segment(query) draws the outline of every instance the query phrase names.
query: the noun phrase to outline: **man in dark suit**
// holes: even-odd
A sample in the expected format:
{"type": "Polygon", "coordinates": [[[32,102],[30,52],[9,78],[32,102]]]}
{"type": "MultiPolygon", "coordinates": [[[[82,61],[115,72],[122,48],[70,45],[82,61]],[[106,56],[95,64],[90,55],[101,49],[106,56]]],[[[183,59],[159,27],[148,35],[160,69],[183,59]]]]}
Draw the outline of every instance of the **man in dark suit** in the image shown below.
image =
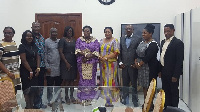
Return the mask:
{"type": "Polygon", "coordinates": [[[178,107],[179,99],[179,88],[178,90],[179,84],[179,79],[181,74],[182,76],[183,70],[184,51],[184,45],[182,41],[174,36],[175,29],[173,24],[166,24],[164,27],[164,32],[166,39],[162,40],[161,43],[161,54],[160,58],[161,66],[161,74],[159,74],[159,77],[161,77],[162,83],[162,88],[165,92],[165,107],[169,106],[178,107]]]}
{"type": "Polygon", "coordinates": [[[118,58],[119,60],[119,66],[122,70],[122,79],[124,88],[122,89],[123,93],[122,100],[121,102],[124,104],[127,104],[126,99],[129,95],[129,90],[128,88],[129,86],[130,81],[133,87],[132,94],[132,101],[135,107],[139,106],[138,105],[137,88],[137,74],[138,76],[137,70],[135,66],[134,59],[135,61],[135,55],[137,47],[142,39],[133,34],[133,30],[134,30],[132,25],[128,25],[125,27],[126,33],[126,35],[125,36],[120,38],[120,54],[118,58]]]}

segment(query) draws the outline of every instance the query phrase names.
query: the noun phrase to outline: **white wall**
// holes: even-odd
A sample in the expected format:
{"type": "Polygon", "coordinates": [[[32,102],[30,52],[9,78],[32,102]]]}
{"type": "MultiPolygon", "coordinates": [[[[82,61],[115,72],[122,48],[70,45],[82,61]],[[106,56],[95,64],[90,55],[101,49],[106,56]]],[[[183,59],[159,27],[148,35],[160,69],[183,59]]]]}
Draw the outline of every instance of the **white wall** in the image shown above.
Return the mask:
{"type": "MultiPolygon", "coordinates": [[[[198,0],[185,0],[185,8],[184,12],[188,12],[189,10],[198,8],[200,5],[200,1],[198,0]]],[[[178,3],[177,6],[178,8],[178,3]]]]}
{"type": "MultiPolygon", "coordinates": [[[[175,15],[183,12],[189,8],[192,8],[194,4],[187,5],[188,0],[129,0],[116,0],[116,2],[109,6],[106,6],[99,3],[98,0],[1,0],[0,9],[1,7],[0,13],[1,17],[0,26],[0,31],[3,31],[4,26],[12,26],[16,30],[16,34],[14,38],[19,45],[20,41],[22,32],[30,28],[33,21],[35,21],[35,13],[82,13],[82,26],[86,25],[90,25],[93,29],[93,35],[99,39],[103,38],[104,36],[103,30],[105,26],[109,26],[113,27],[114,31],[113,36],[119,38],[121,33],[121,23],[161,23],[161,39],[165,38],[164,37],[163,32],[163,26],[167,23],[174,23],[174,19],[175,15]]],[[[0,33],[0,39],[3,38],[3,33],[0,33]]],[[[195,5],[200,4],[200,3],[195,3],[195,5]]]]}
{"type": "Polygon", "coordinates": [[[191,60],[190,64],[191,68],[190,73],[190,104],[189,106],[191,107],[192,111],[197,112],[199,111],[200,101],[200,89],[199,85],[200,81],[200,74],[199,76],[200,70],[200,52],[199,47],[200,49],[199,38],[200,22],[200,8],[196,8],[191,11],[192,12],[191,15],[192,15],[191,22],[192,29],[191,36],[191,60]]]}
{"type": "MultiPolygon", "coordinates": [[[[184,59],[183,78],[183,86],[182,84],[183,90],[182,97],[185,103],[188,104],[188,105],[192,111],[196,112],[200,111],[199,110],[198,106],[200,105],[200,90],[199,86],[200,78],[199,72],[200,74],[200,52],[199,47],[200,49],[199,39],[200,19],[200,8],[197,8],[193,9],[184,13],[184,23],[180,22],[179,23],[178,25],[176,22],[176,34],[177,32],[177,27],[179,33],[175,35],[179,35],[180,37],[181,32],[183,32],[183,36],[182,37],[184,44],[184,59]]],[[[181,19],[180,20],[181,15],[180,14],[176,16],[176,20],[180,21],[181,19]]]]}
{"type": "MultiPolygon", "coordinates": [[[[200,6],[200,0],[116,0],[116,2],[111,5],[107,6],[101,4],[96,0],[1,0],[0,7],[0,15],[1,19],[0,20],[0,39],[4,38],[3,37],[3,30],[5,26],[11,26],[17,31],[14,38],[19,46],[20,43],[21,35],[25,30],[30,29],[32,21],[35,21],[35,13],[82,13],[82,26],[86,25],[90,25],[93,29],[93,35],[99,39],[103,38],[104,36],[103,30],[105,26],[109,26],[113,27],[114,31],[113,36],[119,38],[121,34],[121,23],[161,23],[161,41],[164,37],[163,32],[163,26],[167,23],[174,23],[176,15],[183,13],[200,6]]],[[[182,95],[188,103],[188,95],[182,95]]],[[[181,34],[175,34],[180,38],[182,38],[178,36],[181,34]]],[[[194,22],[199,22],[199,19],[196,21],[194,22]]],[[[185,91],[189,90],[187,88],[185,91]]]]}
{"type": "Polygon", "coordinates": [[[189,89],[189,85],[190,69],[190,54],[191,56],[190,51],[191,53],[190,49],[191,50],[190,48],[191,44],[190,40],[191,42],[191,23],[190,25],[191,17],[190,19],[191,14],[190,11],[186,11],[188,12],[184,13],[184,39],[183,38],[184,46],[184,60],[183,65],[184,63],[183,70],[183,75],[184,73],[183,78],[183,99],[187,105],[188,103],[189,105],[189,91],[190,93],[189,89]]]}

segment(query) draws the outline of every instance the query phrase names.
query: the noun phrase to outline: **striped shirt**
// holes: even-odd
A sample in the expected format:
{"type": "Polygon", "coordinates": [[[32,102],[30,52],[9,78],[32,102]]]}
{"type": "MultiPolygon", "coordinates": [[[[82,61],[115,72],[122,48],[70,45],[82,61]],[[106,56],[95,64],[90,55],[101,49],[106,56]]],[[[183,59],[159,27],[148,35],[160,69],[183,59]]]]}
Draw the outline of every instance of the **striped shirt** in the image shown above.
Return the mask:
{"type": "MultiPolygon", "coordinates": [[[[20,83],[19,78],[20,78],[19,73],[19,54],[17,46],[15,42],[14,41],[10,42],[8,42],[0,41],[0,59],[3,64],[4,64],[7,69],[15,75],[15,79],[13,81],[15,85],[19,84],[20,83]]],[[[7,74],[5,73],[1,70],[0,71],[0,77],[7,77],[7,74]]]]}

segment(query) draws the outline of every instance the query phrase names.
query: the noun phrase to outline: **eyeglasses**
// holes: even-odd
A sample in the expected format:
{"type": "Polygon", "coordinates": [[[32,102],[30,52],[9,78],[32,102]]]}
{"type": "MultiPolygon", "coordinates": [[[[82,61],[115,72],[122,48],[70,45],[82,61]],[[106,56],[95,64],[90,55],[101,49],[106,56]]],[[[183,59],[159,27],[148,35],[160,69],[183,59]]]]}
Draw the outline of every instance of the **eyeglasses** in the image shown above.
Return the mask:
{"type": "Polygon", "coordinates": [[[89,30],[85,30],[82,32],[84,32],[87,33],[85,32],[89,33],[91,31],[89,30]]]}
{"type": "Polygon", "coordinates": [[[12,32],[4,32],[4,35],[12,35],[14,33],[12,32]]]}

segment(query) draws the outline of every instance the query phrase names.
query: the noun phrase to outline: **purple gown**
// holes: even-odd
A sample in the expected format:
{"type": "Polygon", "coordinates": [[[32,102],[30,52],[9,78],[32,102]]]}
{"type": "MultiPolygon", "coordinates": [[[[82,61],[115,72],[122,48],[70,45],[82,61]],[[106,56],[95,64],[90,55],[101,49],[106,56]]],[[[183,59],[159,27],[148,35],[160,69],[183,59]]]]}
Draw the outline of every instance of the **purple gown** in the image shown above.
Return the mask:
{"type": "MultiPolygon", "coordinates": [[[[96,76],[97,68],[98,58],[96,57],[89,60],[85,63],[82,62],[82,60],[84,57],[85,56],[77,55],[77,63],[78,71],[80,76],[79,85],[77,96],[80,100],[92,100],[95,96],[96,95],[96,91],[94,90],[94,86],[96,86],[96,76]],[[89,86],[90,87],[85,87],[85,86],[89,86]],[[83,67],[88,66],[85,68],[83,67]]],[[[86,52],[91,53],[97,56],[99,55],[99,49],[100,45],[97,39],[94,38],[90,39],[90,41],[85,40],[83,37],[79,37],[76,42],[76,49],[75,54],[82,51],[82,52],[86,52]]]]}

